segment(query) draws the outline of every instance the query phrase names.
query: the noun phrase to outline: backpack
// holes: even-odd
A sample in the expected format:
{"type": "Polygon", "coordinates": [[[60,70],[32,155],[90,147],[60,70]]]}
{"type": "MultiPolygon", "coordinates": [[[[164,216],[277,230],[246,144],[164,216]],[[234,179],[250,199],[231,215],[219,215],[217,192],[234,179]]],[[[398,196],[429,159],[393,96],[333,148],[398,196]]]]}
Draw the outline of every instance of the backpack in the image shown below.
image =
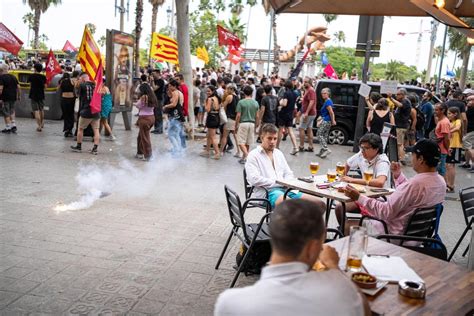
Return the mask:
{"type": "Polygon", "coordinates": [[[424,128],[425,122],[425,116],[423,112],[417,107],[415,108],[416,112],[416,119],[417,119],[415,128],[417,129],[415,130],[421,130],[424,128]]]}
{"type": "MultiPolygon", "coordinates": [[[[251,275],[258,275],[261,273],[261,269],[265,266],[270,259],[271,253],[271,246],[269,241],[255,243],[250,253],[247,258],[245,265],[242,267],[242,271],[246,276],[251,275]]],[[[233,267],[237,270],[248,248],[242,244],[239,249],[239,251],[236,255],[236,267],[233,267]]]]}

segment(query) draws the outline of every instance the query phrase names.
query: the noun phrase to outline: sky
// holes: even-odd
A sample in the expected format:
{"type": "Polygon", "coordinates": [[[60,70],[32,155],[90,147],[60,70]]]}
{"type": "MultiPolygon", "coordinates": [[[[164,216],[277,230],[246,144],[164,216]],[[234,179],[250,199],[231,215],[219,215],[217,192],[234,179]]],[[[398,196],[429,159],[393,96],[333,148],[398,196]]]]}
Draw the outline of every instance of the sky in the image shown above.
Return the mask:
{"type": "MultiPolygon", "coordinates": [[[[45,34],[49,37],[48,45],[54,49],[61,49],[67,40],[71,41],[75,46],[79,46],[85,23],[94,23],[97,28],[95,35],[96,40],[105,35],[106,29],[119,29],[119,16],[114,15],[115,0],[62,0],[62,4],[56,7],[52,6],[41,16],[40,34],[45,34]]],[[[418,34],[397,35],[401,32],[405,33],[418,32],[421,26],[422,31],[429,31],[432,18],[408,17],[386,17],[384,22],[381,53],[379,58],[375,58],[374,62],[386,62],[393,59],[401,61],[408,65],[417,66],[419,70],[426,69],[428,61],[430,32],[423,32],[418,63],[416,59],[418,34]]],[[[323,16],[319,14],[280,14],[277,19],[277,30],[278,42],[282,49],[290,49],[295,45],[297,36],[301,38],[307,27],[326,26],[323,16]]],[[[248,29],[247,48],[268,49],[270,17],[265,15],[262,5],[258,5],[252,8],[246,6],[241,15],[241,21],[247,24],[248,29]]],[[[28,28],[22,21],[22,17],[31,10],[29,6],[24,4],[22,0],[0,0],[0,20],[21,39],[26,43],[28,36],[28,28]]],[[[341,15],[328,26],[328,35],[341,30],[346,34],[346,42],[339,44],[331,40],[325,46],[336,45],[346,46],[355,48],[357,37],[358,16],[345,16],[341,15]]],[[[144,10],[141,46],[146,47],[145,40],[151,30],[151,6],[148,1],[144,0],[144,10]]],[[[157,23],[157,30],[168,25],[167,9],[172,7],[171,0],[166,0],[165,4],[159,9],[157,23]]],[[[125,21],[125,32],[131,32],[134,27],[134,17],[135,1],[131,0],[129,19],[125,21]]],[[[443,68],[443,74],[446,70],[446,65],[451,69],[461,66],[461,60],[455,58],[454,53],[449,53],[443,68]]],[[[436,46],[442,45],[445,26],[440,24],[437,34],[436,46]]],[[[190,11],[197,10],[199,0],[190,0],[190,11]]],[[[222,12],[218,16],[219,20],[229,18],[229,13],[222,12]]],[[[468,68],[473,68],[471,62],[468,68]]]]}

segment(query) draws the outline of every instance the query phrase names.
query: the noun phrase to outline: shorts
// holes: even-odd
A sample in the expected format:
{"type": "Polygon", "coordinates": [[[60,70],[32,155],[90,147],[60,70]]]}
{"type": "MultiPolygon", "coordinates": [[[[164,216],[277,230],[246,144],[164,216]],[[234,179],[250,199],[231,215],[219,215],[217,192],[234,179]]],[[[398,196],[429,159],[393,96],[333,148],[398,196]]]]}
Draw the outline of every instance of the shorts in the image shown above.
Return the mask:
{"type": "Polygon", "coordinates": [[[237,132],[237,139],[238,145],[252,145],[255,141],[254,137],[255,129],[255,124],[250,122],[244,122],[239,125],[239,128],[237,132]]]}
{"type": "Polygon", "coordinates": [[[33,111],[43,111],[44,107],[44,100],[34,101],[36,100],[31,100],[31,107],[33,111]]]}
{"type": "MultiPolygon", "coordinates": [[[[285,188],[277,187],[278,188],[273,188],[269,190],[268,195],[268,199],[273,209],[275,206],[275,204],[279,197],[283,196],[285,194],[286,190],[285,188]]],[[[302,197],[302,193],[298,191],[290,191],[287,195],[288,198],[293,199],[299,199],[302,197]]]]}
{"type": "Polygon", "coordinates": [[[407,129],[405,128],[398,128],[397,126],[396,130],[397,140],[397,144],[399,145],[403,145],[405,140],[405,137],[407,133],[407,129]]]}
{"type": "Polygon", "coordinates": [[[406,138],[408,141],[413,143],[416,142],[416,131],[414,130],[408,130],[406,133],[406,138]]]}
{"type": "Polygon", "coordinates": [[[461,153],[461,148],[451,148],[450,150],[450,154],[448,155],[446,159],[446,163],[454,164],[459,163],[460,163],[461,153]]]}
{"type": "Polygon", "coordinates": [[[226,124],[225,122],[224,129],[230,131],[235,131],[235,120],[229,118],[228,117],[227,122],[226,124]]]}
{"type": "Polygon", "coordinates": [[[0,101],[0,114],[4,116],[4,117],[8,117],[12,115],[13,115],[15,107],[15,101],[0,101]]]}
{"type": "Polygon", "coordinates": [[[292,127],[293,125],[293,117],[278,117],[277,121],[277,125],[279,128],[286,127],[292,127]]]}
{"type": "Polygon", "coordinates": [[[466,150],[474,149],[474,131],[466,134],[462,139],[463,149],[466,150]]]}
{"type": "Polygon", "coordinates": [[[85,118],[81,117],[80,116],[78,125],[80,129],[86,129],[90,124],[93,129],[99,129],[100,124],[100,120],[97,118],[85,118]]]}
{"type": "Polygon", "coordinates": [[[303,119],[302,120],[303,116],[300,118],[300,122],[299,129],[301,129],[305,130],[313,127],[314,119],[315,121],[316,116],[310,115],[312,116],[308,116],[307,122],[305,123],[303,119]]]}
{"type": "Polygon", "coordinates": [[[445,154],[441,154],[440,156],[440,160],[438,164],[437,169],[438,173],[442,176],[445,176],[446,174],[446,163],[447,155],[445,154]]]}
{"type": "Polygon", "coordinates": [[[203,112],[201,111],[201,107],[194,107],[194,116],[197,117],[199,113],[203,112]]]}

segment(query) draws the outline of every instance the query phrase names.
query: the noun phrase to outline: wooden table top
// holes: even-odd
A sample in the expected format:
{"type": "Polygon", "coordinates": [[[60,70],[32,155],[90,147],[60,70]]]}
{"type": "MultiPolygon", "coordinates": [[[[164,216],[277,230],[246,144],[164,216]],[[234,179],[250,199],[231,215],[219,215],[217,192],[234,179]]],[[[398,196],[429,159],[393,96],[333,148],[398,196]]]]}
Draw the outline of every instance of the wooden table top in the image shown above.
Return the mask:
{"type": "MultiPolygon", "coordinates": [[[[281,180],[277,180],[276,183],[283,186],[294,189],[298,190],[304,193],[320,197],[327,198],[337,201],[342,202],[349,202],[352,200],[342,192],[340,192],[336,189],[321,189],[316,186],[318,184],[324,183],[327,178],[325,175],[315,176],[315,182],[309,183],[297,179],[281,180]]],[[[368,186],[364,186],[367,191],[360,194],[374,198],[389,195],[393,193],[393,189],[389,189],[388,188],[389,192],[374,192],[370,189],[381,189],[376,187],[368,186]]]]}
{"type": "MultiPolygon", "coordinates": [[[[375,296],[367,296],[372,311],[380,314],[391,315],[474,315],[474,272],[453,263],[449,263],[411,250],[369,237],[367,253],[374,254],[400,256],[424,281],[426,286],[426,299],[411,299],[398,294],[398,284],[389,284],[375,296]]],[[[348,237],[327,243],[338,251],[341,259],[340,263],[346,262],[348,242],[348,237]]]]}

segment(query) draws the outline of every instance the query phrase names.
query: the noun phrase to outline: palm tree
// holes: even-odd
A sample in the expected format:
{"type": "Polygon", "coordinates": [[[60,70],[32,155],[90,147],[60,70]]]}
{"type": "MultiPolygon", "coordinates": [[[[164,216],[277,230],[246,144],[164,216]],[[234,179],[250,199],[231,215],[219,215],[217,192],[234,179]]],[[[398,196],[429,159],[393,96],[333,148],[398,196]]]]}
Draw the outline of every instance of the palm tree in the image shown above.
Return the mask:
{"type": "Polygon", "coordinates": [[[165,0],[149,0],[149,1],[152,6],[152,14],[151,29],[151,33],[154,33],[156,30],[156,22],[157,18],[158,8],[164,4],[165,0]]]}
{"type": "Polygon", "coordinates": [[[277,75],[279,71],[280,59],[279,61],[280,50],[280,46],[278,45],[277,36],[277,24],[276,15],[270,4],[269,0],[262,0],[262,4],[264,8],[266,14],[267,16],[270,12],[271,14],[271,21],[273,38],[273,42],[274,46],[273,49],[274,58],[273,62],[274,66],[273,71],[277,75]]]}
{"type": "Polygon", "coordinates": [[[34,12],[34,20],[33,27],[34,35],[33,48],[36,49],[38,48],[39,34],[40,20],[41,14],[47,11],[51,4],[55,5],[61,4],[61,0],[23,0],[23,4],[28,4],[33,12],[34,12]]]}
{"type": "Polygon", "coordinates": [[[139,66],[140,58],[140,45],[139,45],[141,34],[142,29],[141,22],[142,24],[143,10],[143,0],[137,0],[135,14],[136,14],[135,25],[135,57],[134,64],[136,75],[139,76],[140,74],[140,64],[139,66]]]}
{"type": "Polygon", "coordinates": [[[246,41],[246,34],[245,36],[246,25],[242,23],[238,15],[234,14],[233,13],[231,17],[226,24],[224,21],[224,25],[226,29],[238,36],[241,41],[244,42],[246,41]]]}
{"type": "Polygon", "coordinates": [[[345,42],[346,40],[346,36],[344,32],[343,31],[339,31],[334,33],[334,37],[337,41],[338,43],[345,42]]]}
{"type": "Polygon", "coordinates": [[[401,81],[403,78],[403,73],[401,69],[402,64],[398,61],[390,60],[391,61],[386,64],[385,76],[387,80],[394,80],[401,81]]]}
{"type": "Polygon", "coordinates": [[[96,31],[96,27],[95,24],[91,23],[87,23],[86,26],[89,30],[92,36],[93,35],[94,35],[96,31]]]}
{"type": "Polygon", "coordinates": [[[327,26],[332,22],[338,18],[338,15],[334,14],[323,14],[323,16],[327,24],[327,26]]]}
{"type": "Polygon", "coordinates": [[[25,14],[22,18],[23,23],[27,25],[28,27],[28,35],[27,40],[28,46],[30,43],[30,32],[32,28],[33,30],[34,22],[34,15],[32,12],[28,12],[30,13],[25,14]]]}
{"type": "MultiPolygon", "coordinates": [[[[468,44],[466,36],[455,29],[450,27],[448,29],[449,45],[449,49],[455,52],[457,56],[461,58],[463,62],[462,64],[459,83],[460,88],[464,90],[466,80],[469,60],[470,57],[471,45],[468,44]]],[[[474,24],[474,18],[466,18],[465,22],[472,27],[474,24]]]]}

